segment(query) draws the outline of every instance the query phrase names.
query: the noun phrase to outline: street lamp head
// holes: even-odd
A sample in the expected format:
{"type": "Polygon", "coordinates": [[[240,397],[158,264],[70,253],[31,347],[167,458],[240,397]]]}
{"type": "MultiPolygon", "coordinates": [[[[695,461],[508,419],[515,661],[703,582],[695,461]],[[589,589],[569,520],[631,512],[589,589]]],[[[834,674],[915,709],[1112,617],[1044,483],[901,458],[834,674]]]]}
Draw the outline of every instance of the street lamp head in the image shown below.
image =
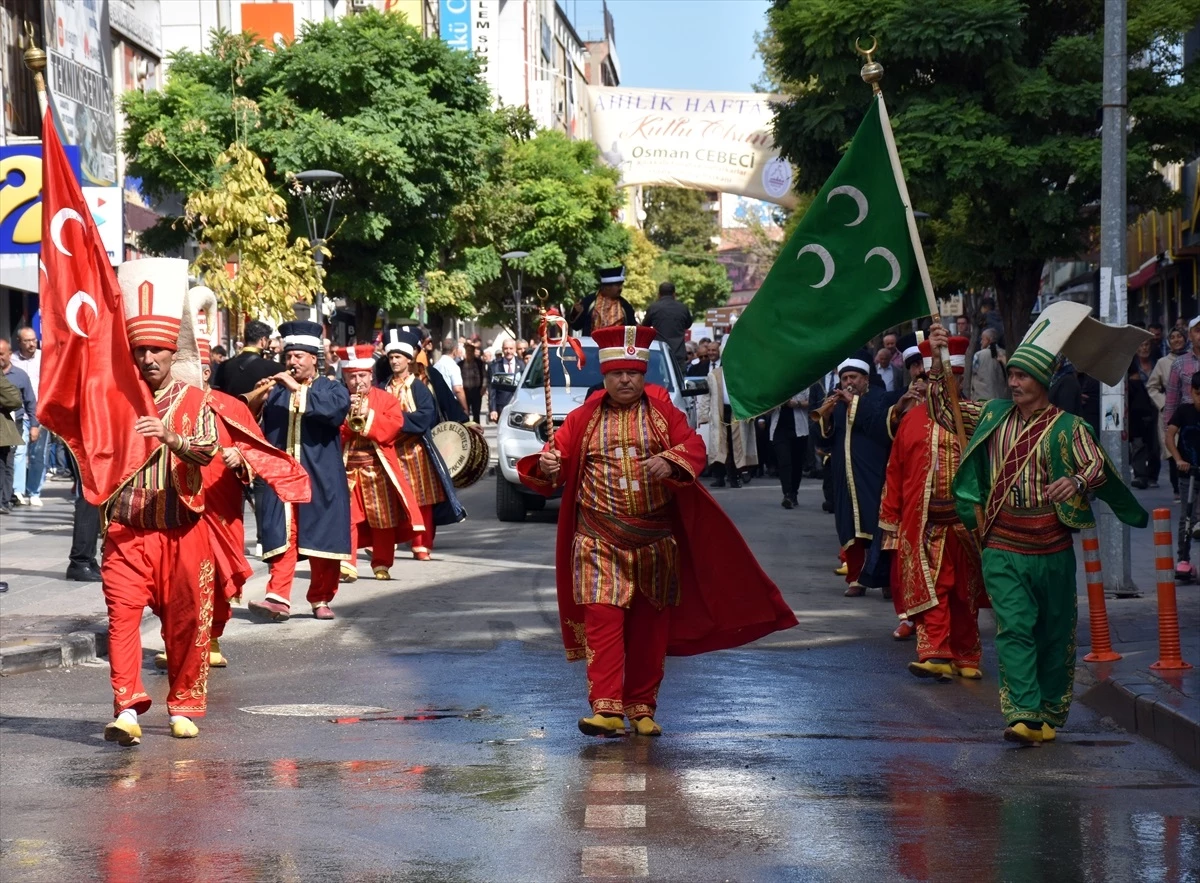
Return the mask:
{"type": "Polygon", "coordinates": [[[510,251],[501,255],[501,260],[510,260],[528,257],[530,253],[525,251],[516,250],[510,251]]]}
{"type": "Polygon", "coordinates": [[[295,174],[294,178],[302,184],[309,186],[316,184],[334,184],[344,179],[343,175],[334,171],[317,169],[319,170],[307,170],[295,174]]]}

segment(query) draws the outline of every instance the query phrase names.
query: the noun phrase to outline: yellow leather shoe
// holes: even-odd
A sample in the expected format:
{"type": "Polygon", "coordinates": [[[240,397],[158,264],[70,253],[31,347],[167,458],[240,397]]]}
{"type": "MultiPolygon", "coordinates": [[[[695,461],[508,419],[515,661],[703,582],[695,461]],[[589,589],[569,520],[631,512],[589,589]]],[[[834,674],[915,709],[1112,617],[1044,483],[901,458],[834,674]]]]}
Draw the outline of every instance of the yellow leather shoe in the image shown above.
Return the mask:
{"type": "Polygon", "coordinates": [[[1042,742],[1051,742],[1056,740],[1056,730],[1047,723],[1043,723],[1042,728],[1042,742]]]}
{"type": "Polygon", "coordinates": [[[104,733],[104,741],[117,742],[119,746],[128,747],[139,745],[142,733],[140,726],[136,723],[118,717],[105,726],[104,733]]]}
{"type": "Polygon", "coordinates": [[[578,723],[579,730],[586,735],[606,737],[624,736],[626,731],[623,716],[609,716],[601,714],[595,714],[590,717],[581,718],[578,723]]]}
{"type": "Polygon", "coordinates": [[[189,719],[184,717],[170,722],[170,731],[172,737],[181,739],[194,738],[199,735],[199,730],[195,723],[189,719]]]}
{"type": "Polygon", "coordinates": [[[375,579],[377,580],[384,581],[391,580],[390,570],[386,567],[380,566],[373,569],[375,579]]]}
{"type": "Polygon", "coordinates": [[[1018,722],[1004,729],[1004,740],[1025,745],[1034,745],[1042,743],[1044,739],[1042,728],[1032,728],[1022,722],[1018,722]]]}
{"type": "Polygon", "coordinates": [[[635,731],[639,736],[657,737],[662,735],[662,727],[656,723],[652,717],[645,716],[633,719],[632,723],[635,731]]]}
{"type": "Polygon", "coordinates": [[[844,562],[838,567],[834,569],[834,574],[840,576],[844,576],[848,574],[848,565],[844,562]]]}
{"type": "Polygon", "coordinates": [[[930,661],[922,661],[920,662],[910,662],[907,669],[916,677],[936,680],[943,683],[952,681],[953,667],[948,663],[941,663],[930,661]]]}
{"type": "Polygon", "coordinates": [[[166,670],[168,667],[168,658],[165,652],[156,653],[154,660],[154,665],[157,670],[166,670]]]}
{"type": "Polygon", "coordinates": [[[359,577],[356,567],[348,562],[342,562],[340,566],[340,581],[344,583],[354,583],[359,577]]]}
{"type": "Polygon", "coordinates": [[[972,679],[977,680],[983,677],[982,671],[978,668],[966,666],[958,666],[952,664],[954,674],[965,679],[972,679]]]}
{"type": "Polygon", "coordinates": [[[215,668],[227,667],[228,663],[226,657],[223,656],[219,643],[219,639],[215,638],[211,638],[209,648],[209,661],[210,667],[215,668]]]}

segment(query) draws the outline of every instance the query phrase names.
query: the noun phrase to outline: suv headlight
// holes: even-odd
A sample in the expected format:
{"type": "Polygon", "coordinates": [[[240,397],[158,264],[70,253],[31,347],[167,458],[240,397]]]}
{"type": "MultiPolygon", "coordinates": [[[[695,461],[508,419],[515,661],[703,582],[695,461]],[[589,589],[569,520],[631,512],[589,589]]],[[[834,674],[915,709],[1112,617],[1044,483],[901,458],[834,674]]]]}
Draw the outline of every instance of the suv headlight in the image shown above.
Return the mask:
{"type": "Polygon", "coordinates": [[[537,413],[510,411],[508,418],[508,423],[511,427],[528,431],[535,431],[539,424],[544,421],[544,415],[537,413]]]}

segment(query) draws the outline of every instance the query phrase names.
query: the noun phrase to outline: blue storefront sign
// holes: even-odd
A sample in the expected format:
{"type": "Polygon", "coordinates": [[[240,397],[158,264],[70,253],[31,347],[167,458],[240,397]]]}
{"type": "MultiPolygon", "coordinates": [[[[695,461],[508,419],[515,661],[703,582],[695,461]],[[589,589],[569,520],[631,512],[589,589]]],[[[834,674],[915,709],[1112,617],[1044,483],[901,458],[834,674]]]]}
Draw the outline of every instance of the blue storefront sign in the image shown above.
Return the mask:
{"type": "Polygon", "coordinates": [[[471,0],[440,0],[440,19],[439,34],[441,39],[452,48],[463,51],[469,51],[473,48],[472,41],[471,0]]]}
{"type": "MultiPolygon", "coordinates": [[[[42,149],[40,143],[0,146],[0,254],[27,254],[39,252],[41,239],[42,149]]],[[[66,144],[64,149],[77,180],[81,180],[80,147],[66,144]]]]}

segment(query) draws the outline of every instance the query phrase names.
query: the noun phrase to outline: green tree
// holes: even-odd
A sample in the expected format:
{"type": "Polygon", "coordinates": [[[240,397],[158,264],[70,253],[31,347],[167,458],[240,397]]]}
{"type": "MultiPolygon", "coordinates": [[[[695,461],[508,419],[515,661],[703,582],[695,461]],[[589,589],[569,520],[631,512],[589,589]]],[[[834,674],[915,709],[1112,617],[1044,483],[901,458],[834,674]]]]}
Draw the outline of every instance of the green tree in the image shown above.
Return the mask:
{"type": "MultiPolygon", "coordinates": [[[[401,17],[368,12],[308,25],[295,43],[271,53],[245,35],[214,34],[208,53],[175,53],[165,89],[157,94],[128,93],[123,102],[128,123],[124,141],[132,175],[140,176],[150,193],[161,198],[215,184],[218,174],[216,159],[229,144],[239,140],[263,158],[270,183],[293,202],[289,215],[294,226],[302,215],[286,185],[289,174],[308,168],[328,168],[344,174],[346,185],[338,203],[339,223],[329,242],[326,288],[359,302],[360,325],[367,325],[377,306],[407,312],[418,302],[422,274],[440,267],[449,238],[451,212],[461,199],[483,183],[484,172],[476,161],[479,145],[502,136],[485,86],[478,77],[478,61],[436,39],[427,39],[401,17]]],[[[150,248],[166,249],[199,232],[195,224],[168,218],[144,240],[150,248]]],[[[459,292],[446,300],[447,309],[466,309],[459,292]]]]}
{"type": "MultiPolygon", "coordinates": [[[[870,92],[858,75],[863,60],[853,52],[854,39],[876,37],[886,73],[882,83],[914,204],[932,217],[925,225],[936,243],[930,261],[941,280],[994,285],[1010,341],[1019,339],[1027,326],[1045,260],[1087,253],[1100,193],[1103,4],[1097,0],[1022,3],[1017,0],[967,0],[949,5],[941,0],[779,0],[769,13],[769,33],[761,42],[769,80],[780,84],[791,99],[777,111],[775,133],[783,153],[799,167],[798,190],[816,190],[830,173],[868,107],[870,92]]],[[[1168,207],[1174,199],[1158,170],[1160,165],[1192,157],[1200,140],[1200,89],[1184,73],[1177,48],[1200,16],[1200,0],[1130,0],[1128,35],[1130,128],[1127,154],[1129,203],[1145,210],[1168,207]]]]}
{"type": "Polygon", "coordinates": [[[636,310],[643,311],[657,298],[658,270],[660,250],[652,243],[641,229],[631,227],[630,232],[631,242],[630,249],[624,260],[626,271],[626,279],[622,294],[636,310]]]}
{"type": "Polygon", "coordinates": [[[662,251],[655,274],[659,281],[668,279],[675,284],[678,299],[684,302],[696,313],[724,303],[733,288],[725,269],[716,259],[714,240],[720,232],[717,216],[707,208],[708,198],[703,191],[664,187],[647,187],[643,193],[646,237],[662,251]]]}
{"type": "MultiPolygon", "coordinates": [[[[501,110],[497,123],[508,131],[500,145],[486,145],[472,154],[487,176],[485,184],[452,209],[453,239],[446,251],[444,284],[469,287],[474,293],[473,303],[484,319],[514,326],[514,310],[509,279],[500,256],[512,250],[530,253],[520,261],[527,306],[522,327],[530,330],[537,305],[532,295],[545,288],[551,304],[570,304],[596,289],[595,268],[619,262],[630,250],[630,232],[614,219],[622,202],[616,186],[617,173],[600,162],[592,142],[571,141],[559,132],[542,131],[530,138],[531,125],[518,113],[501,110]]],[[[515,277],[516,264],[508,266],[515,277]]]]}

